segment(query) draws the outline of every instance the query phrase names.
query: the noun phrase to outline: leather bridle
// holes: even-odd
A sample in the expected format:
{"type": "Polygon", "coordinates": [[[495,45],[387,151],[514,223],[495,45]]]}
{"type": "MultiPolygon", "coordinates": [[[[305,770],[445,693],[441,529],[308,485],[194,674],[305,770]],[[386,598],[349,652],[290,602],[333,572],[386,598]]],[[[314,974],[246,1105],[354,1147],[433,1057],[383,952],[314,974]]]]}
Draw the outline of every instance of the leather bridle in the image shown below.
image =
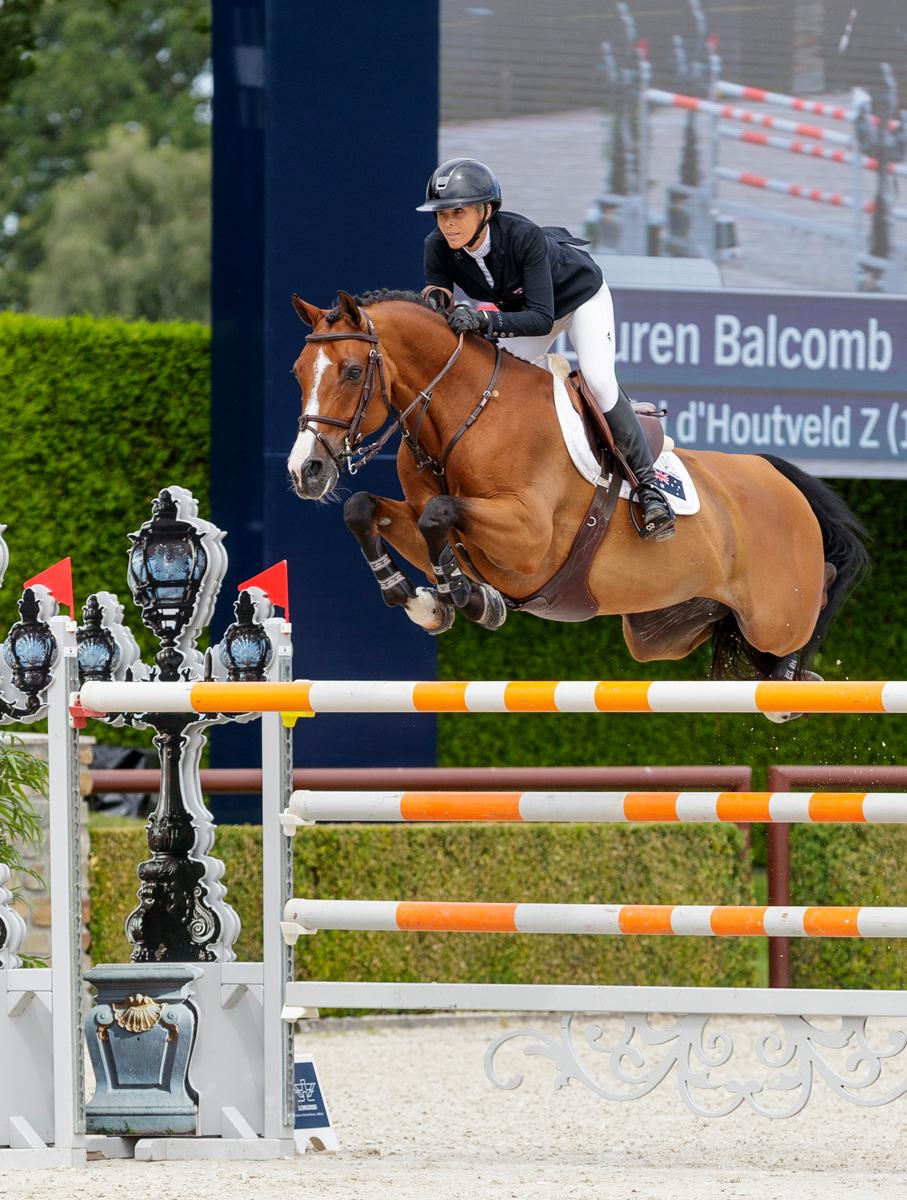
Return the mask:
{"type": "MultiPolygon", "coordinates": [[[[347,332],[312,334],[306,337],[306,343],[320,343],[344,340],[354,340],[365,341],[371,344],[366,375],[355,412],[351,419],[342,419],[302,413],[297,423],[300,434],[320,423],[347,431],[342,450],[338,453],[319,430],[313,427],[310,431],[326,451],[340,472],[345,466],[353,475],[375,455],[382,446],[367,447],[365,452],[361,452],[355,466],[352,460],[359,450],[362,440],[360,428],[374,391],[376,370],[380,383],[381,395],[390,417],[394,416],[387,389],[383,361],[378,345],[378,339],[371,321],[366,315],[368,332],[347,332]]],[[[393,432],[393,425],[388,435],[393,432]]]]}
{"type": "Polygon", "coordinates": [[[495,388],[502,364],[503,353],[500,347],[496,347],[496,359],[491,379],[476,406],[437,458],[427,453],[420,439],[421,429],[436,387],[446,376],[458,360],[463,347],[464,335],[460,334],[457,346],[442,369],[403,412],[396,411],[391,402],[378,338],[370,317],[363,311],[367,332],[342,332],[307,335],[306,343],[321,343],[345,340],[365,341],[371,346],[366,374],[355,412],[350,420],[303,413],[298,420],[299,433],[310,431],[327,452],[339,472],[345,468],[352,476],[377,455],[398,428],[420,471],[428,468],[443,478],[450,453],[461,438],[479,417],[490,399],[498,394],[495,388]],[[371,443],[364,446],[361,426],[374,393],[376,373],[390,426],[371,443]],[[314,425],[323,424],[346,431],[341,450],[335,449],[314,425]],[[419,408],[412,433],[407,427],[406,419],[419,408]]]}

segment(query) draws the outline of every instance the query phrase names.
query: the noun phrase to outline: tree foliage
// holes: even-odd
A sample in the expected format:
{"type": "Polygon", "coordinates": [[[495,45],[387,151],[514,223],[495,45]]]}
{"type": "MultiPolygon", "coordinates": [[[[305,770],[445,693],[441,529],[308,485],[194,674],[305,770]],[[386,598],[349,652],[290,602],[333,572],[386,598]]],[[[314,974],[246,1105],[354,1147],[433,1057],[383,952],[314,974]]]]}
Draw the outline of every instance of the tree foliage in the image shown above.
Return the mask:
{"type": "Polygon", "coordinates": [[[180,151],[172,146],[149,147],[147,133],[113,129],[106,147],[88,155],[89,172],[57,186],[51,194],[51,210],[43,241],[44,257],[29,281],[30,309],[47,315],[92,314],[158,321],[180,318],[207,322],[209,309],[208,229],[210,222],[210,156],[203,150],[180,151]]]}
{"type": "MultiPolygon", "coordinates": [[[[89,167],[89,155],[106,144],[111,126],[144,130],[150,147],[170,146],[183,151],[208,149],[210,141],[209,115],[200,82],[205,77],[210,55],[210,0],[43,0],[30,32],[34,47],[31,72],[12,81],[6,104],[0,110],[0,221],[5,221],[5,233],[0,236],[0,305],[26,306],[29,276],[43,258],[43,235],[55,205],[52,192],[59,183],[81,176],[89,167]]],[[[34,0],[14,0],[20,6],[34,0]]]]}
{"type": "Polygon", "coordinates": [[[30,754],[19,739],[7,734],[0,741],[0,861],[14,871],[37,878],[34,871],[26,867],[21,851],[26,846],[36,847],[42,838],[42,827],[32,799],[34,794],[47,795],[47,763],[30,754]]]}
{"type": "Polygon", "coordinates": [[[33,52],[37,33],[37,20],[43,0],[0,0],[0,102],[5,101],[15,83],[34,69],[33,52]]]}

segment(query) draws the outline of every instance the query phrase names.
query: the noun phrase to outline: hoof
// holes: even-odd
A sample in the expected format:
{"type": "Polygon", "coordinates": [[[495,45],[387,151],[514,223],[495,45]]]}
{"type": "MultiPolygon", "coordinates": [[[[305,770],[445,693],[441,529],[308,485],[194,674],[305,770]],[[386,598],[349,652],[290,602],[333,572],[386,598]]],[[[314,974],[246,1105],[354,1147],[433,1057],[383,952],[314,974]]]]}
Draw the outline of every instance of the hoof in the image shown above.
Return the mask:
{"type": "Polygon", "coordinates": [[[501,593],[487,584],[481,585],[484,601],[484,607],[482,615],[478,619],[476,623],[482,627],[491,630],[496,630],[504,624],[507,614],[507,609],[501,593]]]}
{"type": "Polygon", "coordinates": [[[452,603],[441,598],[434,588],[418,587],[415,592],[420,602],[427,610],[434,623],[422,626],[430,636],[437,636],[449,630],[455,622],[456,610],[452,603]]]}
{"type": "Polygon", "coordinates": [[[800,717],[807,715],[800,713],[764,713],[763,715],[772,723],[778,725],[785,724],[800,717]]]}
{"type": "MultiPolygon", "coordinates": [[[[811,715],[806,713],[766,713],[764,714],[772,723],[779,724],[785,724],[793,720],[811,715]]],[[[801,677],[802,681],[820,682],[824,681],[822,676],[810,670],[802,670],[801,677]]]]}

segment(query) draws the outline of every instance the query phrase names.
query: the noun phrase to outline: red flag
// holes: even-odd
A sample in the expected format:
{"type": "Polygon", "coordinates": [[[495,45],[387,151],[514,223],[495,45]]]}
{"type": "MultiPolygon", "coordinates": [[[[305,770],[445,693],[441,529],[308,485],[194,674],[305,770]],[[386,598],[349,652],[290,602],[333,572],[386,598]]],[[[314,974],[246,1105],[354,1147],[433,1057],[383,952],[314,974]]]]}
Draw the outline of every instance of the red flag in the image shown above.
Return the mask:
{"type": "Polygon", "coordinates": [[[272,603],[284,609],[286,620],[290,620],[287,560],[282,560],[251,578],[238,585],[238,591],[242,591],[252,587],[257,587],[266,592],[272,603]]]}
{"type": "Polygon", "coordinates": [[[67,557],[28,580],[23,585],[23,589],[38,584],[45,586],[52,594],[59,605],[68,605],[70,617],[74,615],[73,587],[72,578],[72,562],[71,557],[67,557]]]}

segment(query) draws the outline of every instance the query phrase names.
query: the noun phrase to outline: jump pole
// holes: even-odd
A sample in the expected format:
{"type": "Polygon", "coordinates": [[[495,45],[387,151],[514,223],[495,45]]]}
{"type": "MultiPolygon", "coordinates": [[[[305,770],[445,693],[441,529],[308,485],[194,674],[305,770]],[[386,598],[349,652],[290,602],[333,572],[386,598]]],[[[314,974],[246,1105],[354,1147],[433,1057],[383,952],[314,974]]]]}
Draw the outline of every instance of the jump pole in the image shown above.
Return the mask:
{"type": "Polygon", "coordinates": [[[907,793],[701,792],[626,792],[488,791],[484,792],[424,791],[294,791],[280,820],[287,834],[314,822],[351,821],[394,823],[472,822],[577,822],[610,823],[665,822],[678,823],[907,823],[907,793]]]}
{"type": "MultiPolygon", "coordinates": [[[[840,121],[853,121],[858,115],[857,109],[810,100],[757,87],[743,85],[719,79],[715,86],[716,94],[742,99],[754,103],[761,103],[840,121]]],[[[869,121],[875,125],[881,124],[881,118],[873,114],[867,114],[869,121]]],[[[899,123],[894,119],[889,119],[888,128],[894,131],[899,123]]]]}
{"type": "MultiPolygon", "coordinates": [[[[740,129],[722,123],[718,128],[718,134],[722,138],[805,156],[836,164],[851,165],[857,164],[866,170],[879,171],[879,159],[870,156],[854,154],[841,148],[834,149],[811,142],[746,128],[740,129]]],[[[907,164],[887,163],[886,170],[889,175],[907,176],[907,164]]]]}
{"type": "Polygon", "coordinates": [[[907,938],[907,907],[802,907],[623,904],[563,904],[346,900],[293,898],[286,904],[281,929],[288,944],[293,944],[299,936],[323,930],[401,931],[598,935],[644,935],[760,937],[780,936],[812,938],[907,938]]]}
{"type": "Polygon", "coordinates": [[[508,713],[827,713],[907,713],[907,681],[493,681],[337,681],[152,683],[144,682],[86,682],[71,706],[72,719],[78,722],[95,713],[138,712],[279,712],[288,714],[313,713],[508,713]]]}
{"type": "Polygon", "coordinates": [[[824,141],[848,147],[852,146],[852,139],[850,135],[818,126],[756,112],[733,105],[720,103],[654,88],[645,90],[645,99],[652,104],[698,112],[725,119],[772,129],[820,141],[824,141]]]}
{"type": "MultiPolygon", "coordinates": [[[[852,197],[836,192],[763,176],[757,173],[746,171],[739,171],[724,167],[716,167],[714,173],[717,178],[740,185],[769,191],[794,198],[846,209],[856,209],[862,213],[871,214],[875,212],[875,201],[858,202],[852,197]]],[[[907,209],[891,209],[891,216],[896,219],[907,219],[907,209]]]]}

